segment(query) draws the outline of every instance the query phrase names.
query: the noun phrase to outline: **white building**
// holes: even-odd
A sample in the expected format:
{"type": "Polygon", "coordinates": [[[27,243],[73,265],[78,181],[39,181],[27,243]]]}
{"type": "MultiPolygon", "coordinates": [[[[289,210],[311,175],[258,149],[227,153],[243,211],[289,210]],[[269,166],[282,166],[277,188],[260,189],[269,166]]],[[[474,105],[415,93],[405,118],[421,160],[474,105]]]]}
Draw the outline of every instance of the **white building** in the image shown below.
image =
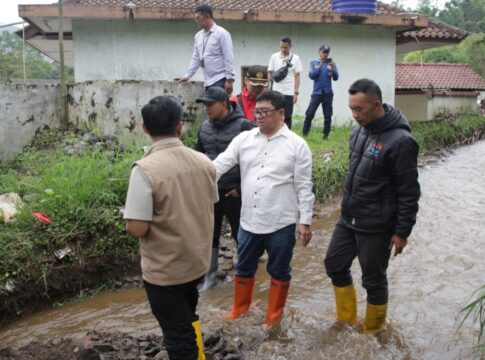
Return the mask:
{"type": "MultiPolygon", "coordinates": [[[[310,61],[318,57],[318,49],[322,42],[331,46],[331,56],[337,64],[341,78],[334,84],[334,121],[341,124],[350,120],[351,115],[347,105],[347,89],[353,81],[363,77],[371,78],[381,86],[385,102],[395,104],[395,66],[397,54],[421,48],[442,45],[443,41],[458,42],[466,36],[465,32],[416,14],[408,14],[382,3],[378,3],[377,15],[332,13],[329,0],[298,0],[287,2],[272,0],[256,2],[250,0],[230,1],[211,0],[207,3],[214,7],[214,17],[217,23],[231,32],[234,46],[236,75],[235,89],[241,88],[241,72],[244,67],[255,64],[267,65],[272,53],[279,51],[279,38],[284,35],[291,36],[293,43],[293,51],[301,57],[304,68],[300,90],[300,96],[295,108],[295,114],[304,114],[312,92],[312,82],[307,76],[310,61]]],[[[63,31],[66,39],[67,59],[75,69],[75,77],[78,82],[101,79],[114,80],[168,80],[184,74],[192,56],[194,35],[199,30],[194,18],[196,2],[165,0],[67,0],[63,6],[63,31]],[[126,6],[130,2],[137,7],[126,6]]],[[[19,5],[19,15],[33,25],[28,42],[54,58],[58,58],[57,42],[48,40],[57,38],[59,24],[57,4],[47,5],[19,5]]],[[[201,70],[191,80],[202,80],[201,70]]]]}

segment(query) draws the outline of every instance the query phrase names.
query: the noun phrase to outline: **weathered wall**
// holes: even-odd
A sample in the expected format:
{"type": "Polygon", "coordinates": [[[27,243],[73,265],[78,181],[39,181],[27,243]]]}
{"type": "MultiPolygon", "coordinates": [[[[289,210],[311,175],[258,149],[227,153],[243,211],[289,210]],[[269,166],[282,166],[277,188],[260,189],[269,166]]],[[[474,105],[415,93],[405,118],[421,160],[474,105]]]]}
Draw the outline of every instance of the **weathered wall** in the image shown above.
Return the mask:
{"type": "MultiPolygon", "coordinates": [[[[112,81],[103,80],[78,83],[69,88],[69,121],[77,127],[87,129],[98,129],[104,134],[112,134],[117,135],[128,132],[141,132],[141,120],[140,109],[152,98],[159,95],[171,95],[181,100],[184,105],[184,113],[183,118],[187,124],[186,128],[192,127],[197,128],[201,120],[205,118],[202,105],[195,105],[195,101],[203,92],[203,84],[199,82],[191,82],[182,84],[165,81],[112,81]]],[[[24,146],[30,144],[36,132],[43,128],[60,128],[60,89],[59,85],[0,85],[0,162],[9,159],[22,150],[24,146]]]]}
{"type": "Polygon", "coordinates": [[[0,161],[11,158],[14,154],[22,150],[24,146],[29,145],[37,130],[44,128],[58,128],[60,125],[59,117],[60,113],[60,87],[57,85],[0,85],[0,161]]]}
{"type": "MultiPolygon", "coordinates": [[[[241,89],[241,67],[256,64],[267,65],[272,53],[279,51],[279,40],[282,35],[289,35],[293,41],[293,51],[302,58],[303,69],[299,100],[295,108],[295,113],[303,115],[309,102],[312,89],[312,81],[308,78],[309,62],[318,57],[318,48],[324,42],[332,47],[331,55],[339,67],[341,78],[334,85],[335,98],[334,103],[334,117],[337,123],[347,122],[352,117],[348,107],[347,89],[353,81],[363,77],[368,77],[378,82],[382,89],[385,102],[394,104],[395,66],[395,32],[392,28],[352,25],[299,24],[255,23],[220,21],[219,24],[231,32],[234,45],[236,78],[235,89],[241,89]]],[[[185,73],[192,55],[194,36],[199,29],[194,20],[183,21],[83,20],[73,20],[73,31],[75,39],[75,72],[77,81],[100,79],[118,80],[129,79],[146,80],[163,79],[170,80],[185,73]]],[[[203,80],[200,69],[192,80],[203,80]]],[[[316,114],[321,117],[321,109],[316,114]]]]}
{"type": "Polygon", "coordinates": [[[151,98],[161,95],[171,95],[179,99],[184,104],[184,120],[190,128],[192,122],[197,126],[203,116],[203,106],[195,104],[195,99],[201,96],[204,90],[201,82],[193,82],[182,84],[176,82],[162,81],[118,81],[100,80],[98,81],[89,81],[77,84],[71,88],[69,102],[69,114],[70,122],[81,128],[96,128],[105,134],[119,134],[129,131],[141,131],[141,109],[151,98]]]}
{"type": "Polygon", "coordinates": [[[435,96],[428,101],[427,119],[429,120],[433,119],[438,115],[444,112],[456,113],[460,113],[477,110],[477,97],[473,96],[435,96]]]}
{"type": "Polygon", "coordinates": [[[423,94],[400,94],[396,95],[396,99],[395,104],[406,117],[409,121],[422,121],[427,120],[427,113],[428,99],[427,95],[423,94]]]}

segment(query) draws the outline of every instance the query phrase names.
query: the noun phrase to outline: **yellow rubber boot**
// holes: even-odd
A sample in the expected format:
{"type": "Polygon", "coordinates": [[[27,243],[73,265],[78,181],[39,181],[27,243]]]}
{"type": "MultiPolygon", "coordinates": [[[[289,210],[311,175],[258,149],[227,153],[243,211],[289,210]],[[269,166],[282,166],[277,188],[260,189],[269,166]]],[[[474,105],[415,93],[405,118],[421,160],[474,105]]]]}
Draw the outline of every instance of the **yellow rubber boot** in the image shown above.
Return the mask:
{"type": "Polygon", "coordinates": [[[350,324],[355,324],[357,321],[357,308],[356,293],[355,288],[353,284],[343,287],[338,287],[334,286],[335,300],[336,302],[337,320],[350,324]]]}
{"type": "Polygon", "coordinates": [[[366,313],[365,320],[363,326],[363,333],[372,333],[376,334],[383,328],[386,322],[387,310],[387,304],[379,305],[374,305],[367,303],[366,313]]]}
{"type": "Polygon", "coordinates": [[[198,360],[206,360],[206,358],[204,352],[204,345],[202,337],[201,326],[200,321],[196,321],[192,323],[192,325],[195,331],[197,347],[198,347],[198,360]]]}

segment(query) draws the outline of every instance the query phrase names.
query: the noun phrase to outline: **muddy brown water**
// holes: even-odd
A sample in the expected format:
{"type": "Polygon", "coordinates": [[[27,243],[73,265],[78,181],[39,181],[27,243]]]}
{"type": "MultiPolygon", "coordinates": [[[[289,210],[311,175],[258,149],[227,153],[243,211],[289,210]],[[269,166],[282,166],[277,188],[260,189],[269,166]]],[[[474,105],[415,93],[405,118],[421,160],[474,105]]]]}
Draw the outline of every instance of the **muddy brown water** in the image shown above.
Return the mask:
{"type": "MultiPolygon", "coordinates": [[[[390,289],[389,323],[384,334],[378,338],[361,334],[353,328],[334,325],[334,301],[331,283],[325,274],[322,261],[334,225],[339,215],[337,205],[323,208],[323,217],[314,222],[314,237],[308,248],[296,247],[293,264],[293,277],[286,309],[286,314],[281,326],[268,330],[262,327],[268,290],[268,277],[262,263],[258,272],[253,305],[248,315],[231,323],[221,319],[232,302],[232,285],[230,281],[220,283],[210,292],[200,298],[199,311],[203,329],[209,330],[222,327],[228,335],[250,345],[244,352],[245,359],[471,359],[479,327],[468,321],[463,329],[457,331],[457,315],[469,296],[485,282],[485,261],[483,256],[485,245],[485,140],[473,145],[457,149],[447,157],[427,159],[419,172],[422,191],[418,221],[403,255],[391,259],[389,271],[390,289]]],[[[158,333],[160,329],[150,313],[143,289],[128,289],[116,292],[103,292],[95,297],[41,312],[0,329],[0,347],[9,346],[17,348],[32,341],[45,341],[52,338],[65,337],[82,338],[88,330],[119,331],[133,334],[158,333]]],[[[364,315],[365,293],[360,285],[360,270],[355,262],[353,271],[358,293],[360,319],[364,315]]]]}

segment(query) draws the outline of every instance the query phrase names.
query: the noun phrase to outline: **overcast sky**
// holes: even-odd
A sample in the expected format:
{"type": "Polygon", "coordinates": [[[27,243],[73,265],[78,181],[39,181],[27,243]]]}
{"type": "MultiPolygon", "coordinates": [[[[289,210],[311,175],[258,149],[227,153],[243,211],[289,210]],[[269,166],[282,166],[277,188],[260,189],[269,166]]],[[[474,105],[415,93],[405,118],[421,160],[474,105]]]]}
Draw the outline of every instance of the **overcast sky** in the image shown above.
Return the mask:
{"type": "MultiPolygon", "coordinates": [[[[18,4],[45,4],[58,3],[54,0],[0,0],[0,25],[12,23],[22,21],[18,16],[18,4]]],[[[411,8],[415,8],[419,0],[403,0],[402,2],[405,8],[409,7],[411,8]]],[[[439,6],[446,2],[446,0],[432,0],[432,2],[439,6]]],[[[385,3],[391,3],[393,0],[384,0],[385,3]]],[[[129,0],[126,1],[129,2],[129,0]]]]}

